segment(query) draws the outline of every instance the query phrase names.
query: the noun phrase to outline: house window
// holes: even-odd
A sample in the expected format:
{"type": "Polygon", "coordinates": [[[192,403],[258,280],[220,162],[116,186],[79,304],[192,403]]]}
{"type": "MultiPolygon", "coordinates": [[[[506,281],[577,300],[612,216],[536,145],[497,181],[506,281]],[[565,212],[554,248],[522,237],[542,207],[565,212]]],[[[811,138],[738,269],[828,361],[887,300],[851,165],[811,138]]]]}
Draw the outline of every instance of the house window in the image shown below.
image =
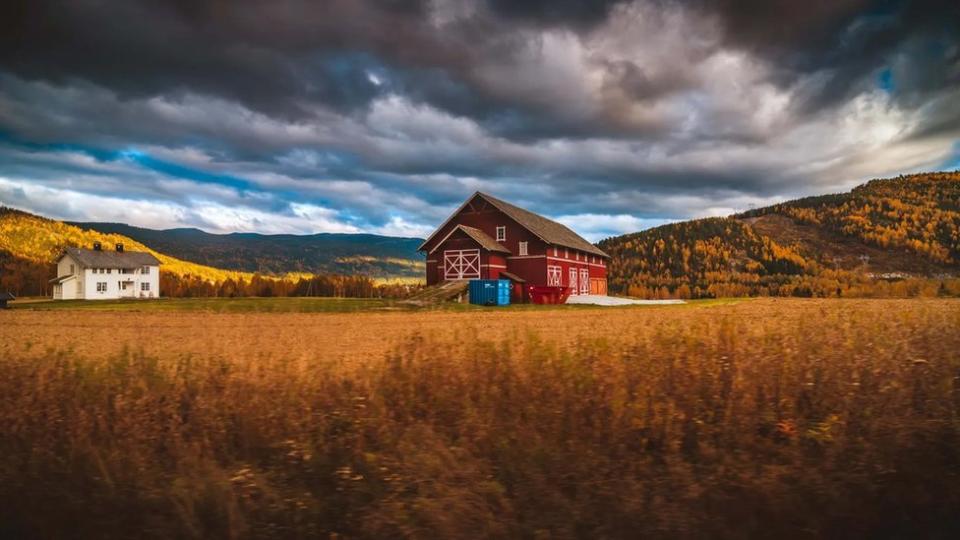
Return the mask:
{"type": "Polygon", "coordinates": [[[547,266],[547,286],[562,286],[561,279],[561,266],[547,266]]]}
{"type": "Polygon", "coordinates": [[[141,291],[149,291],[150,289],[150,285],[148,282],[144,282],[142,283],[141,284],[141,291]]]}
{"type": "Polygon", "coordinates": [[[112,273],[112,269],[106,269],[106,273],[109,274],[111,274],[112,273]]]}
{"type": "Polygon", "coordinates": [[[102,293],[107,291],[107,282],[97,282],[96,285],[96,291],[102,293]]]}
{"type": "Polygon", "coordinates": [[[74,274],[75,272],[75,266],[74,264],[70,264],[69,269],[70,267],[70,274],[74,274]]]}
{"type": "Polygon", "coordinates": [[[520,256],[524,256],[528,255],[528,242],[523,241],[525,242],[519,242],[519,254],[520,256]]]}
{"type": "Polygon", "coordinates": [[[506,240],[506,235],[505,226],[497,226],[496,229],[496,239],[499,243],[506,240]]]}
{"type": "Polygon", "coordinates": [[[143,266],[141,269],[141,274],[149,274],[150,272],[150,267],[148,266],[143,266]]]}

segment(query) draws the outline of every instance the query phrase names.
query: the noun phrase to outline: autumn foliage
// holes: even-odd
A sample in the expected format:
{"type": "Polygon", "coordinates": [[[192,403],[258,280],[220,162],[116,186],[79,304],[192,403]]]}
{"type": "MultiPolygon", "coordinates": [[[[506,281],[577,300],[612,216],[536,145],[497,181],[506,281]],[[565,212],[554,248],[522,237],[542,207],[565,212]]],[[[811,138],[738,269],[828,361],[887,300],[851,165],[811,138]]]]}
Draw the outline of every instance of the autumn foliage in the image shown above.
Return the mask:
{"type": "Polygon", "coordinates": [[[293,273],[278,276],[225,270],[173,258],[122,235],[106,234],[0,206],[0,291],[9,291],[18,296],[47,296],[51,294],[47,281],[55,276],[54,262],[65,247],[91,247],[95,241],[107,247],[122,242],[127,250],[149,252],[161,261],[160,287],[163,295],[175,297],[220,296],[224,297],[247,296],[303,296],[398,297],[407,295],[417,286],[409,283],[378,283],[366,276],[320,275],[293,273]]]}
{"type": "Polygon", "coordinates": [[[694,298],[736,296],[954,296],[960,294],[960,280],[955,278],[960,270],[960,173],[935,173],[872,181],[848,193],[807,198],[752,211],[726,218],[711,218],[668,225],[603,241],[598,245],[612,256],[608,274],[610,291],[646,298],[694,298]],[[840,265],[816,250],[799,244],[778,242],[751,225],[751,220],[776,215],[785,216],[798,223],[818,228],[826,235],[852,239],[867,246],[927,260],[931,269],[922,273],[874,272],[866,266],[840,265]]]}

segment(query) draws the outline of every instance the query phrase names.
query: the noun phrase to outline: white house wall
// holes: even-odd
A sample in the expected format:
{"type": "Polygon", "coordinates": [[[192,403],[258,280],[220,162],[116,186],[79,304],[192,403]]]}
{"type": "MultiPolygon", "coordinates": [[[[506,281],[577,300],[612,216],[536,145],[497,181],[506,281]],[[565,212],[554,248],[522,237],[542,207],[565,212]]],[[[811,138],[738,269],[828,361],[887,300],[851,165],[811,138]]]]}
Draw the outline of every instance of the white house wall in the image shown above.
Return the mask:
{"type": "Polygon", "coordinates": [[[100,299],[116,299],[130,297],[134,298],[151,297],[159,297],[159,267],[151,266],[148,274],[142,274],[140,268],[136,269],[133,274],[122,274],[119,269],[110,269],[110,273],[95,273],[93,269],[84,269],[83,274],[84,291],[79,297],[91,300],[100,299]],[[121,281],[132,281],[132,290],[121,291],[121,281]],[[97,292],[97,282],[106,283],[107,290],[97,292]],[[149,291],[142,291],[142,283],[149,283],[149,291]]]}
{"type": "Polygon", "coordinates": [[[59,284],[60,290],[60,299],[78,299],[78,279],[70,279],[59,284]]]}
{"type": "Polygon", "coordinates": [[[58,277],[68,275],[75,273],[79,268],[79,266],[73,259],[70,255],[66,255],[62,257],[58,263],[57,274],[58,277]],[[74,265],[74,271],[71,271],[70,265],[74,265]]]}
{"type": "Polygon", "coordinates": [[[116,299],[128,297],[139,298],[159,297],[159,266],[150,266],[148,274],[141,274],[141,268],[136,268],[132,274],[123,274],[120,269],[110,269],[110,273],[104,273],[94,272],[94,269],[81,267],[70,255],[65,255],[57,264],[57,277],[75,274],[77,278],[64,281],[59,286],[59,291],[54,287],[54,299],[86,299],[90,300],[103,299],[116,299]],[[103,282],[107,284],[107,291],[97,291],[97,282],[103,282]],[[132,282],[126,291],[121,291],[121,282],[128,280],[132,282]],[[149,283],[149,291],[142,291],[142,283],[149,283]],[[70,271],[73,264],[73,272],[70,271]]]}

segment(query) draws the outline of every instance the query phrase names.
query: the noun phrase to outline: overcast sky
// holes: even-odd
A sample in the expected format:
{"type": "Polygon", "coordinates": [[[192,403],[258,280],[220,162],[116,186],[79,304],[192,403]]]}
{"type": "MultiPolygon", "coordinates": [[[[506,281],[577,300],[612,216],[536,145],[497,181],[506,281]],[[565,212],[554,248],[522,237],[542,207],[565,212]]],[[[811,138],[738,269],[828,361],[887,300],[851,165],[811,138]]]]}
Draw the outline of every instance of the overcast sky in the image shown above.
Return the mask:
{"type": "Polygon", "coordinates": [[[725,214],[804,195],[843,191],[867,179],[925,170],[956,169],[960,163],[960,1],[870,2],[851,0],[644,1],[280,0],[121,0],[13,1],[0,6],[0,203],[62,219],[123,222],[153,228],[192,226],[215,232],[368,232],[423,237],[474,190],[483,190],[566,223],[593,240],[679,219],[725,214]]]}

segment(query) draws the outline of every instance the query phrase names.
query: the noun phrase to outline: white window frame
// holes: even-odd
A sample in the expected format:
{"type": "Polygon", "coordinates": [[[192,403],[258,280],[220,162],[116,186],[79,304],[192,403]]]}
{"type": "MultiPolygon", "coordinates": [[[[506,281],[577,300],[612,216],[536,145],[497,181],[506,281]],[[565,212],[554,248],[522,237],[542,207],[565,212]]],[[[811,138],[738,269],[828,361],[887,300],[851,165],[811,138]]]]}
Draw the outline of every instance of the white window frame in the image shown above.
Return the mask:
{"type": "Polygon", "coordinates": [[[141,269],[141,275],[146,275],[150,273],[150,267],[148,266],[143,266],[141,269]]]}
{"type": "Polygon", "coordinates": [[[562,267],[555,265],[547,265],[547,286],[562,286],[562,267]]]}
{"type": "Polygon", "coordinates": [[[148,282],[141,282],[141,292],[149,292],[150,290],[150,283],[148,282]]]}
{"type": "Polygon", "coordinates": [[[96,282],[96,289],[98,293],[103,293],[107,292],[107,282],[96,282]]]}
{"type": "Polygon", "coordinates": [[[506,226],[496,226],[496,241],[501,242],[506,241],[506,226]]]}
{"type": "Polygon", "coordinates": [[[518,243],[518,248],[519,256],[527,256],[528,254],[528,242],[524,241],[518,243]]]}

